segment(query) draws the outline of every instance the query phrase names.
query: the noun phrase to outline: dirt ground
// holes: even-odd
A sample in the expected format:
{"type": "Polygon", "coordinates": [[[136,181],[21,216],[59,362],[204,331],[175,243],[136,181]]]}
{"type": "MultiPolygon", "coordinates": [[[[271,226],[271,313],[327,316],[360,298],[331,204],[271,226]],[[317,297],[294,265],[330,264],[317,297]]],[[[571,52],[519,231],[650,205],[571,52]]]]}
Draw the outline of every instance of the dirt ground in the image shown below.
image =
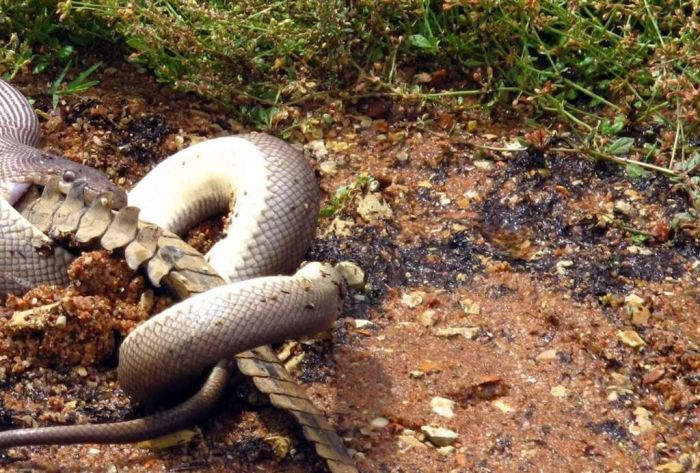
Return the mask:
{"type": "MultiPolygon", "coordinates": [[[[515,138],[534,131],[511,120],[507,124],[471,113],[447,114],[436,109],[420,112],[371,100],[342,109],[331,104],[283,134],[291,142],[304,147],[324,190],[325,215],[307,259],[353,262],[367,277],[350,292],[334,331],[287,346],[289,366],[353,451],[362,472],[569,472],[697,471],[700,464],[700,291],[700,251],[689,229],[672,230],[672,217],[687,208],[687,198],[662,176],[629,178],[621,168],[576,157],[517,149],[515,138]],[[440,435],[430,428],[450,429],[440,435]]],[[[115,383],[116,345],[137,322],[160,310],[170,301],[156,293],[155,303],[142,277],[127,270],[117,258],[93,252],[73,265],[69,289],[39,288],[0,307],[3,320],[0,365],[0,427],[6,428],[63,423],[112,421],[140,416],[115,383]],[[63,300],[69,318],[66,327],[23,331],[10,328],[12,312],[63,300]]],[[[188,144],[210,137],[240,132],[244,128],[217,105],[160,88],[150,77],[116,61],[100,72],[101,84],[79,97],[66,97],[53,113],[45,81],[32,75],[14,81],[42,113],[44,146],[103,170],[127,189],[157,162],[188,144]]],[[[161,451],[129,446],[20,447],[0,453],[0,467],[9,471],[274,471],[297,472],[325,470],[288,416],[270,407],[245,383],[232,387],[218,414],[198,427],[195,437],[184,445],[161,451]],[[292,447],[281,459],[273,447],[275,439],[291,439],[292,447]]],[[[205,245],[220,221],[196,230],[191,241],[205,245]]]]}

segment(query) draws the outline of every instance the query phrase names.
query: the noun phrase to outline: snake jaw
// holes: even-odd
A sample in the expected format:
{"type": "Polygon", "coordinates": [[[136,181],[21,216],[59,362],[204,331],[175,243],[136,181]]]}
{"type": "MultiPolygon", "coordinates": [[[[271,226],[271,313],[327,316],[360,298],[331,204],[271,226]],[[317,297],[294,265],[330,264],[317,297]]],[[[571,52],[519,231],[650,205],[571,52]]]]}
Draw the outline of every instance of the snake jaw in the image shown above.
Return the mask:
{"type": "Polygon", "coordinates": [[[101,186],[97,186],[93,185],[87,180],[83,178],[68,181],[67,180],[53,176],[45,183],[52,182],[62,194],[68,195],[72,192],[75,192],[77,187],[82,187],[81,193],[88,204],[99,198],[101,204],[113,210],[118,210],[126,206],[127,201],[126,194],[122,189],[112,186],[106,190],[101,186]]]}

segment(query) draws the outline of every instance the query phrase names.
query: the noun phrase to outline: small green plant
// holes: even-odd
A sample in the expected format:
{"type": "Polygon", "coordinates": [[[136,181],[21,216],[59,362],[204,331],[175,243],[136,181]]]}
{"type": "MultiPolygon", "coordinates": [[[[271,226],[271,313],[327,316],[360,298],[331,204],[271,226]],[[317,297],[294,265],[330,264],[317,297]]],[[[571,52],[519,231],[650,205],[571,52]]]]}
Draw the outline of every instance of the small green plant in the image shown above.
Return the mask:
{"type": "Polygon", "coordinates": [[[337,188],[333,196],[330,197],[328,205],[320,209],[319,217],[331,217],[336,215],[346,208],[354,198],[366,191],[372,191],[374,185],[378,185],[378,181],[370,175],[365,173],[361,173],[356,176],[355,181],[348,185],[337,188]]]}
{"type": "Polygon", "coordinates": [[[58,76],[52,83],[49,92],[52,98],[52,108],[56,109],[62,96],[81,93],[98,84],[100,80],[89,80],[90,75],[96,71],[101,66],[101,62],[96,63],[79,73],[76,78],[67,84],[63,82],[68,71],[73,63],[70,60],[58,76]]]}
{"type": "Polygon", "coordinates": [[[644,245],[648,240],[649,242],[650,236],[647,234],[637,233],[633,233],[631,237],[631,241],[636,245],[644,245]]]}
{"type": "Polygon", "coordinates": [[[335,215],[345,208],[351,197],[351,189],[347,186],[340,186],[329,200],[328,205],[320,209],[319,216],[322,217],[330,217],[335,215]]]}

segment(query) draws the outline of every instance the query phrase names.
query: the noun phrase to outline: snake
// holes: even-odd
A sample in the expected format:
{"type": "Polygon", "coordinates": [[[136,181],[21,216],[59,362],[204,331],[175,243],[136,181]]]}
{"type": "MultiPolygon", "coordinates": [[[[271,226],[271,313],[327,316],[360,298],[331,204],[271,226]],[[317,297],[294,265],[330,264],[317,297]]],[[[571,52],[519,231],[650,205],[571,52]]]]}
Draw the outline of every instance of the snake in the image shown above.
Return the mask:
{"type": "MultiPolygon", "coordinates": [[[[119,346],[118,384],[134,401],[152,405],[181,387],[191,386],[209,372],[201,388],[184,403],[149,418],[110,424],[46,427],[0,431],[0,447],[40,444],[119,443],[154,437],[183,426],[211,410],[227,379],[227,359],[257,347],[327,330],[338,316],[344,291],[344,278],[329,264],[313,262],[299,266],[315,234],[321,194],[314,174],[301,152],[276,137],[258,133],[209,139],[181,150],[157,165],[127,194],[101,172],[39,148],[40,128],[36,115],[26,98],[7,82],[0,80],[0,296],[21,292],[37,284],[66,284],[67,268],[76,255],[54,242],[56,221],[76,220],[72,229],[85,227],[89,214],[108,208],[111,225],[100,242],[105,249],[119,246],[104,243],[108,233],[123,223],[121,232],[131,233],[125,253],[148,244],[147,234],[158,243],[158,255],[163,261],[189,261],[189,266],[198,265],[201,272],[222,279],[222,285],[187,298],[140,324],[119,346]],[[205,218],[230,210],[229,233],[214,244],[203,263],[175,238],[205,218]],[[58,202],[51,193],[67,195],[63,214],[53,206],[54,227],[48,236],[14,207],[25,203],[27,190],[33,187],[44,188],[45,201],[58,202]],[[93,207],[75,212],[75,203],[83,199],[93,207]],[[161,245],[163,239],[174,244],[161,245]]],[[[288,391],[302,401],[305,397],[290,386],[276,391],[288,391]]],[[[156,283],[160,282],[150,274],[158,271],[149,264],[149,277],[156,283]]],[[[154,256],[152,252],[134,266],[154,256]]],[[[352,464],[341,455],[340,463],[352,464]]]]}

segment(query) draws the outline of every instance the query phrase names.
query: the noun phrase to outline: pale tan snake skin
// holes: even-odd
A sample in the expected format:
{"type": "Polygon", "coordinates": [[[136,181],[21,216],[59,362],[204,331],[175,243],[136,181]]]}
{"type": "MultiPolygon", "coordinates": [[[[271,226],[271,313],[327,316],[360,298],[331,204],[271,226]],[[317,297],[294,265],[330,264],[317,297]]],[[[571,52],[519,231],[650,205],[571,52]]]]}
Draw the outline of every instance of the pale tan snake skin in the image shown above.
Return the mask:
{"type": "MultiPolygon", "coordinates": [[[[141,208],[141,219],[179,233],[201,219],[226,209],[235,195],[230,235],[215,246],[207,257],[218,273],[233,282],[182,301],[138,327],[121,345],[118,373],[121,387],[137,401],[151,402],[177,386],[197,380],[204,371],[219,363],[200,393],[181,406],[147,420],[152,435],[185,425],[188,412],[204,413],[212,407],[206,400],[217,395],[225,379],[224,361],[235,354],[254,347],[327,329],[338,314],[343,281],[331,266],[312,262],[290,276],[276,276],[296,269],[314,235],[320,195],[315,177],[300,153],[281,140],[267,135],[254,134],[206,141],[177,153],[153,170],[129,195],[129,205],[141,208]]],[[[19,291],[39,282],[65,283],[65,266],[73,256],[60,248],[49,249],[51,240],[29,224],[10,204],[18,181],[44,185],[35,162],[19,162],[20,154],[34,155],[38,138],[36,118],[26,100],[4,81],[0,86],[0,187],[0,252],[0,294],[19,291]]],[[[117,436],[109,436],[109,425],[17,430],[0,433],[0,446],[55,443],[134,441],[145,426],[134,421],[117,436]]],[[[85,195],[109,197],[116,208],[123,204],[124,196],[102,176],[97,177],[70,161],[66,168],[91,183],[85,195]]],[[[51,175],[57,175],[62,163],[53,157],[51,175]]],[[[64,186],[75,180],[69,172],[64,186]]]]}

